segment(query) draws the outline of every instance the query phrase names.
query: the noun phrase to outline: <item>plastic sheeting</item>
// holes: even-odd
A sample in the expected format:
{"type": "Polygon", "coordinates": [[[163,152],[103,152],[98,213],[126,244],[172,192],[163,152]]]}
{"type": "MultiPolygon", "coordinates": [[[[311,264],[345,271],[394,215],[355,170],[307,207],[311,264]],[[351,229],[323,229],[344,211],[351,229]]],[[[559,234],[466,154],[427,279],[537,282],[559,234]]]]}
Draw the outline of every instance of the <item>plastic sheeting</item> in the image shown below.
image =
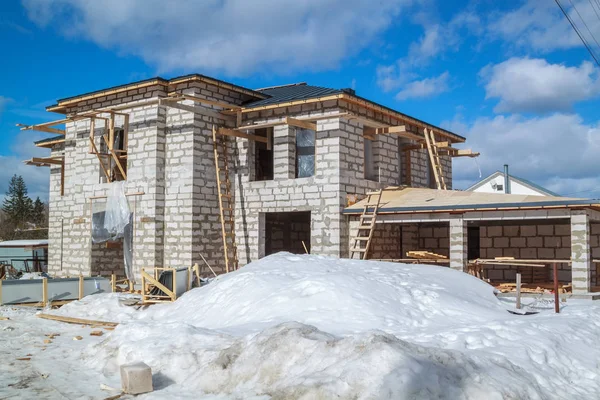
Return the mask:
{"type": "Polygon", "coordinates": [[[125,181],[118,181],[110,184],[110,189],[107,198],[105,215],[104,220],[104,228],[112,235],[116,235],[124,231],[125,227],[129,222],[130,212],[128,202],[125,193],[125,181]]]}
{"type": "Polygon", "coordinates": [[[106,206],[104,211],[94,212],[92,216],[92,243],[101,243],[123,239],[123,253],[125,270],[125,274],[128,279],[134,283],[133,264],[133,215],[130,211],[127,198],[125,194],[125,182],[120,181],[111,183],[106,202],[106,206]]]}
{"type": "Polygon", "coordinates": [[[296,157],[297,177],[300,178],[313,176],[315,171],[315,131],[307,129],[296,129],[296,157]]]}

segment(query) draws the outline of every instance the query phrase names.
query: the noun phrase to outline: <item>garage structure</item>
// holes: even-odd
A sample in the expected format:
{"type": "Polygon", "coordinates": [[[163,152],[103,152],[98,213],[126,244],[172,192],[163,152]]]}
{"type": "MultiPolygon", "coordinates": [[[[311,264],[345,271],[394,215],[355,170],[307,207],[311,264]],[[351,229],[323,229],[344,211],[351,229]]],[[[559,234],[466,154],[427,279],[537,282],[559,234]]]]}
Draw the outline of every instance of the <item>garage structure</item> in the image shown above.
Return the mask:
{"type": "MultiPolygon", "coordinates": [[[[369,258],[406,261],[408,252],[427,252],[439,256],[422,262],[448,265],[454,269],[467,272],[472,267],[482,267],[484,277],[494,284],[514,281],[517,273],[521,273],[524,282],[543,286],[554,278],[549,265],[557,263],[559,281],[566,286],[572,285],[572,294],[586,296],[599,291],[595,257],[600,259],[600,201],[574,198],[497,194],[418,188],[401,187],[387,189],[383,191],[373,232],[369,258]]],[[[356,232],[366,199],[344,209],[344,213],[350,217],[350,230],[356,232]]]]}

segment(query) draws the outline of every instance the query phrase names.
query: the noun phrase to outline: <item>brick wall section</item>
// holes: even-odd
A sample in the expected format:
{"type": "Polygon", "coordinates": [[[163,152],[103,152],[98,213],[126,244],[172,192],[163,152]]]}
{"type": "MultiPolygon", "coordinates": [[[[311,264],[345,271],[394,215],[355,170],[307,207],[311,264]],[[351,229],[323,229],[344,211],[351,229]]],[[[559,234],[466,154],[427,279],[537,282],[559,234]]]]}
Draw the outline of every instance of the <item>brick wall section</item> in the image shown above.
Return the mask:
{"type": "MultiPolygon", "coordinates": [[[[481,258],[510,257],[525,259],[571,259],[571,225],[566,222],[561,224],[554,224],[526,225],[520,224],[500,226],[484,226],[480,227],[481,258]]],[[[492,281],[514,281],[518,268],[505,266],[487,266],[488,276],[492,281]]],[[[592,258],[600,258],[600,223],[590,223],[590,245],[592,258]]],[[[571,266],[567,264],[558,264],[559,281],[566,283],[571,282],[571,266]]],[[[547,268],[546,272],[548,282],[552,279],[551,271],[547,268]]],[[[592,272],[592,285],[596,285],[595,274],[592,272]]],[[[596,268],[593,263],[592,269],[596,268]]]]}
{"type": "Polygon", "coordinates": [[[449,255],[449,228],[446,223],[446,226],[420,226],[418,231],[419,243],[418,250],[423,250],[428,251],[448,257],[449,255]]]}

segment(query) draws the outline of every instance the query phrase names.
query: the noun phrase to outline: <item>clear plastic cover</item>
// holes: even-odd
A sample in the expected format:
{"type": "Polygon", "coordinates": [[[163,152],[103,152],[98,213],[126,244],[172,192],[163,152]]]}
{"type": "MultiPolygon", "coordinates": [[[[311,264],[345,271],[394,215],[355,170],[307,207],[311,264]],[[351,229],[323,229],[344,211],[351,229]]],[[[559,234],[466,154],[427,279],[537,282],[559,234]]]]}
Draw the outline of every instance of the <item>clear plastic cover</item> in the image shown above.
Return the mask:
{"type": "Polygon", "coordinates": [[[300,178],[313,176],[315,169],[315,133],[313,130],[305,129],[296,129],[296,143],[297,177],[300,178]]]}

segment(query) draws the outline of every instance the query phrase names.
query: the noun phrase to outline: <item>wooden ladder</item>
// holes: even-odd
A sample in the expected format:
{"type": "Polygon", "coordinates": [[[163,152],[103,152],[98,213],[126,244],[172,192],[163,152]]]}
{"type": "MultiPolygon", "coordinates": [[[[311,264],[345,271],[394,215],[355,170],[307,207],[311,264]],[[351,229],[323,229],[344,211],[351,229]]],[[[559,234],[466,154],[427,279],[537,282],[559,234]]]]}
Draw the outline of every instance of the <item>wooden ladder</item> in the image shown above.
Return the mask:
{"type": "Polygon", "coordinates": [[[353,239],[353,247],[350,252],[350,259],[353,259],[355,254],[358,254],[358,259],[364,260],[368,258],[368,254],[370,247],[373,234],[375,229],[376,219],[383,191],[383,188],[377,192],[369,192],[367,195],[367,200],[359,220],[359,224],[356,236],[353,239]]]}
{"type": "Polygon", "coordinates": [[[235,230],[234,199],[232,193],[232,183],[230,179],[228,156],[227,137],[223,136],[217,134],[217,128],[213,125],[213,145],[218,195],[222,233],[225,261],[225,269],[227,273],[238,269],[239,264],[238,260],[235,230]],[[221,145],[221,153],[219,150],[219,140],[221,145]]]}
{"type": "Polygon", "coordinates": [[[439,190],[447,190],[447,186],[445,180],[438,148],[433,130],[429,129],[425,129],[424,134],[427,146],[428,152],[432,167],[438,191],[439,190]]]}

